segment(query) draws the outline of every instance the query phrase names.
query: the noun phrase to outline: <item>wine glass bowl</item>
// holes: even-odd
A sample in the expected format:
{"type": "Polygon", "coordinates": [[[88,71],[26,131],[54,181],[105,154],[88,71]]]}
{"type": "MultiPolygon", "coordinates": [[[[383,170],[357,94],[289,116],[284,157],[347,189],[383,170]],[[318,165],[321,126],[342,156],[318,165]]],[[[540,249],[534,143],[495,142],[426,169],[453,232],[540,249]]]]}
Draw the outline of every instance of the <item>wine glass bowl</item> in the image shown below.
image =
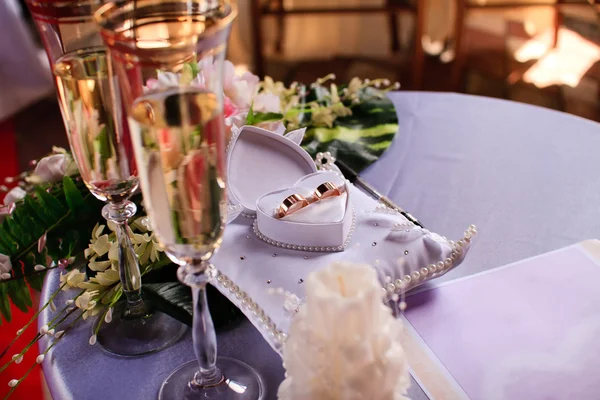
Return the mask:
{"type": "Polygon", "coordinates": [[[218,100],[214,93],[202,89],[188,88],[169,88],[152,92],[136,100],[133,106],[130,121],[137,155],[145,172],[141,175],[148,199],[146,210],[152,221],[156,236],[169,255],[181,264],[183,260],[194,259],[198,255],[208,260],[221,243],[226,209],[223,159],[221,155],[224,137],[222,115],[218,100]]]}
{"type": "Polygon", "coordinates": [[[104,47],[93,47],[68,53],[58,58],[53,68],[60,106],[66,125],[67,134],[73,155],[84,183],[95,196],[103,201],[118,203],[128,199],[138,187],[132,148],[127,136],[117,131],[123,127],[119,120],[115,121],[113,110],[120,109],[119,97],[111,95],[111,85],[109,81],[106,54],[104,47]]]}

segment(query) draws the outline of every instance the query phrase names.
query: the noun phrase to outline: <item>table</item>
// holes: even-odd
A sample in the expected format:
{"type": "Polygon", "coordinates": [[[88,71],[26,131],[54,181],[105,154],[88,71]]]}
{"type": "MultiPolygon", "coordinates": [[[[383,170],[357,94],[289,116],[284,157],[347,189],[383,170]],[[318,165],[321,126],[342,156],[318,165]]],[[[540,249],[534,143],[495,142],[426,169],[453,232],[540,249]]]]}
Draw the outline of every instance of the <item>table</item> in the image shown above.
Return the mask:
{"type": "MultiPolygon", "coordinates": [[[[364,177],[402,206],[418,216],[427,227],[449,237],[460,237],[465,226],[475,223],[480,232],[463,264],[442,278],[446,280],[468,275],[600,235],[600,179],[593,179],[593,173],[600,170],[600,124],[547,109],[501,100],[454,94],[399,92],[390,95],[398,111],[400,131],[391,147],[382,158],[364,173],[364,177]]],[[[178,365],[193,358],[190,334],[173,346],[154,355],[132,359],[109,357],[97,346],[89,347],[90,324],[80,324],[68,339],[56,346],[43,365],[50,390],[56,400],[79,399],[153,399],[164,378],[178,365]]],[[[255,367],[267,382],[267,399],[274,399],[283,374],[279,358],[249,322],[245,322],[230,331],[219,333],[219,351],[221,355],[235,356],[255,367]]],[[[41,302],[45,302],[57,283],[57,273],[48,276],[41,302]]],[[[427,398],[414,382],[409,395],[414,400],[427,398]]],[[[46,311],[39,317],[40,326],[49,319],[46,311]]]]}

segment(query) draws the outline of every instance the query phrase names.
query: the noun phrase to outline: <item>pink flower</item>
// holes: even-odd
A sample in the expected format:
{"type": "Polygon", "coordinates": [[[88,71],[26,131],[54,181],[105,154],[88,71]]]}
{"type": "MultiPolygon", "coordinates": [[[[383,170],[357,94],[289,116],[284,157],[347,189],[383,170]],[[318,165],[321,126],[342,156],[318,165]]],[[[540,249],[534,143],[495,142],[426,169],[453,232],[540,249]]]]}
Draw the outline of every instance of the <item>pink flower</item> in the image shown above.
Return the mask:
{"type": "Polygon", "coordinates": [[[168,129],[163,129],[158,132],[158,138],[160,150],[162,161],[165,166],[170,169],[175,169],[178,167],[181,156],[181,152],[178,144],[176,135],[171,135],[168,129]]]}
{"type": "Polygon", "coordinates": [[[24,198],[26,194],[26,191],[20,187],[17,186],[12,189],[8,192],[4,198],[4,204],[5,206],[9,206],[24,198]]]}
{"type": "MultiPolygon", "coordinates": [[[[241,75],[236,75],[235,66],[229,61],[223,61],[223,89],[225,94],[235,105],[240,110],[248,110],[252,103],[254,97],[258,91],[258,87],[260,80],[258,77],[250,72],[246,72],[241,75]]],[[[210,66],[208,61],[202,60],[199,64],[200,72],[208,83],[213,77],[216,70],[215,65],[210,59],[210,66]]]]}
{"type": "Polygon", "coordinates": [[[229,118],[234,116],[238,114],[239,110],[231,100],[227,97],[225,97],[224,100],[224,106],[223,113],[225,118],[229,118]]]}
{"type": "Polygon", "coordinates": [[[200,234],[210,231],[210,227],[211,221],[206,218],[210,215],[203,212],[211,200],[210,196],[210,192],[208,188],[203,187],[207,182],[207,177],[206,175],[209,161],[207,156],[207,151],[201,150],[194,150],[186,155],[178,169],[178,179],[179,200],[182,208],[178,212],[182,214],[179,219],[182,238],[193,239],[200,234]]]}
{"type": "MultiPolygon", "coordinates": [[[[9,274],[12,269],[12,266],[10,257],[3,254],[0,254],[0,272],[2,275],[9,274]]],[[[8,277],[4,276],[5,280],[8,277]]]]}
{"type": "Polygon", "coordinates": [[[148,79],[146,82],[145,88],[143,89],[151,90],[155,90],[160,88],[160,83],[158,79],[148,79]]]}
{"type": "Polygon", "coordinates": [[[40,182],[56,183],[64,178],[67,165],[66,154],[53,154],[55,155],[48,156],[41,159],[36,166],[34,173],[39,178],[40,182]]]}

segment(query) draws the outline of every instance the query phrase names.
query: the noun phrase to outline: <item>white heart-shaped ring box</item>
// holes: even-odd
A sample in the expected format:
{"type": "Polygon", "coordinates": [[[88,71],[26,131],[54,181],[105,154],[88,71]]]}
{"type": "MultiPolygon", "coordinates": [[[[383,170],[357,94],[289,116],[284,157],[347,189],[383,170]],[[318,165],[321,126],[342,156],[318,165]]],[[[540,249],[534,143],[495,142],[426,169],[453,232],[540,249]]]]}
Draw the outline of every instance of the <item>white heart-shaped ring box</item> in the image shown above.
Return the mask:
{"type": "Polygon", "coordinates": [[[260,238],[276,246],[300,250],[331,251],[340,251],[344,249],[346,240],[351,234],[354,217],[352,209],[349,188],[342,176],[332,171],[318,172],[315,164],[309,154],[296,143],[284,136],[253,126],[244,126],[232,140],[229,147],[227,163],[227,177],[230,203],[242,205],[245,216],[256,215],[255,231],[260,238]],[[343,194],[311,205],[285,218],[275,218],[275,209],[288,196],[295,193],[307,196],[311,195],[320,184],[328,181],[341,188],[346,188],[343,194]],[[307,217],[312,222],[302,222],[302,217],[307,217]]]}

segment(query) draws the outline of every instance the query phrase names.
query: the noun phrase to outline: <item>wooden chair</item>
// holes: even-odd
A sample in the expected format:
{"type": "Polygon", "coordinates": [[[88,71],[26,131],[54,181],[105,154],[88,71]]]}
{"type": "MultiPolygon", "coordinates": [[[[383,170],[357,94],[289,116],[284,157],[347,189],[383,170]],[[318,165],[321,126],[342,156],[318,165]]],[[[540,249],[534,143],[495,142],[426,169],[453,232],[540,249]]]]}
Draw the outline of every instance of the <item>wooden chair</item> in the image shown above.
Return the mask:
{"type": "Polygon", "coordinates": [[[562,20],[561,8],[565,6],[579,6],[594,7],[598,0],[559,0],[530,3],[508,0],[502,3],[482,4],[474,3],[473,0],[456,0],[456,12],[454,29],[455,51],[455,58],[451,77],[453,90],[461,91],[463,82],[462,83],[463,70],[466,62],[467,54],[464,38],[466,17],[469,11],[473,10],[486,11],[492,11],[513,9],[536,8],[544,7],[547,8],[552,7],[554,10],[554,33],[552,47],[554,48],[558,43],[558,35],[562,20]]]}
{"type": "Polygon", "coordinates": [[[290,15],[357,14],[387,14],[391,41],[391,50],[394,54],[399,51],[400,45],[398,37],[398,25],[396,16],[401,13],[411,13],[415,19],[415,25],[412,67],[411,65],[413,88],[420,88],[422,84],[422,78],[424,59],[424,54],[421,42],[424,24],[424,14],[425,0],[386,0],[382,6],[358,7],[326,8],[314,8],[300,7],[291,9],[284,7],[284,0],[252,0],[252,10],[253,48],[255,69],[255,73],[262,77],[265,72],[265,60],[263,44],[263,37],[261,24],[263,17],[275,17],[277,22],[275,48],[277,54],[282,54],[285,26],[285,18],[290,15]]]}

